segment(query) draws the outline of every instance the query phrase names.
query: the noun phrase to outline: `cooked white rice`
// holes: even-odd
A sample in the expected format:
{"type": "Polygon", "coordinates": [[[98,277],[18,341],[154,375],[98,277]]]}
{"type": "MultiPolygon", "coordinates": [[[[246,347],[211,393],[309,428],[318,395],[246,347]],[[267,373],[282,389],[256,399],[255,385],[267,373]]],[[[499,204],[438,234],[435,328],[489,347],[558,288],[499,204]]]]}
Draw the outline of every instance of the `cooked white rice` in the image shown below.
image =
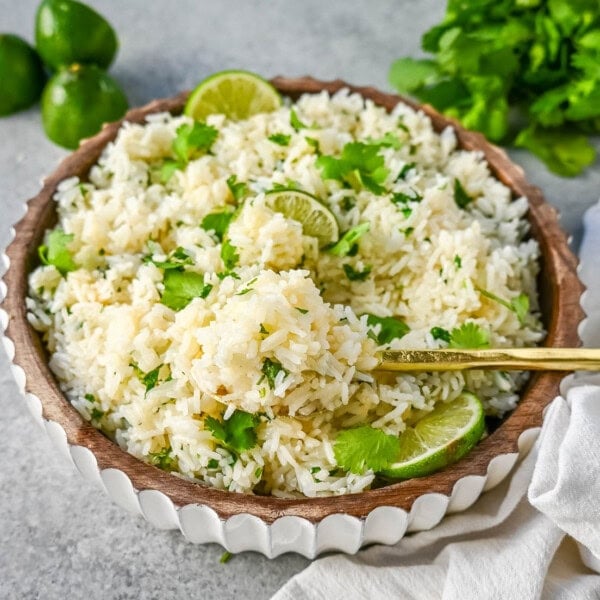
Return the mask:
{"type": "Polygon", "coordinates": [[[401,434],[411,413],[455,398],[466,388],[480,396],[489,415],[501,415],[516,405],[524,374],[475,371],[401,375],[374,374],[376,344],[369,336],[365,313],[402,318],[411,330],[388,346],[395,349],[445,346],[431,335],[432,326],[450,330],[471,321],[488,330],[492,347],[537,344],[543,334],[537,315],[536,280],[538,245],[526,237],[526,198],[512,199],[509,189],[493,177],[480,153],[458,150],[452,128],[436,135],[427,116],[400,103],[391,114],[358,96],[345,92],[302,96],[294,107],[300,119],[313,127],[296,131],[290,124],[290,106],[236,123],[216,114],[207,121],[219,131],[211,150],[161,184],[154,171],[170,153],[176,129],[190,119],[162,114],[149,116],[145,125],[125,124],[82,185],[76,178],[62,182],[55,197],[61,229],[75,236],[69,247],[78,269],[62,276],[54,266],[40,266],[30,275],[29,321],[43,334],[51,355],[50,365],[73,406],[137,458],[174,469],[183,475],[230,491],[313,496],[358,492],[370,486],[375,476],[371,470],[360,476],[337,468],[332,444],[339,431],[366,422],[390,434],[401,434]],[[378,139],[390,132],[402,142],[401,148],[381,147],[389,174],[384,186],[391,191],[423,197],[400,208],[385,195],[343,187],[337,180],[324,180],[315,164],[316,148],[305,137],[316,139],[323,154],[339,156],[346,142],[378,139]],[[355,256],[338,257],[318,248],[316,239],[303,234],[302,225],[266,207],[264,191],[291,183],[321,199],[336,216],[342,233],[362,222],[371,223],[355,256]],[[180,246],[194,259],[185,270],[199,272],[212,289],[177,312],[161,303],[164,271],[144,256],[159,262],[180,246]],[[241,257],[233,275],[225,276],[219,239],[199,226],[205,216],[236,203],[226,181],[233,174],[251,190],[226,235],[241,257]],[[237,456],[218,441],[203,423],[206,416],[227,420],[236,409],[259,415],[258,444],[237,456]],[[523,325],[508,308],[480,294],[480,288],[508,300],[527,292],[533,313],[523,325]],[[464,209],[457,206],[452,188],[457,178],[473,201],[464,209]],[[372,269],[364,281],[349,281],[343,267],[347,263],[357,271],[372,269]],[[283,366],[271,382],[262,373],[266,359],[283,366]],[[158,368],[157,384],[147,392],[143,376],[158,368]],[[291,136],[287,147],[268,140],[276,132],[291,136]],[[403,179],[395,179],[408,163],[415,163],[403,179]]]}

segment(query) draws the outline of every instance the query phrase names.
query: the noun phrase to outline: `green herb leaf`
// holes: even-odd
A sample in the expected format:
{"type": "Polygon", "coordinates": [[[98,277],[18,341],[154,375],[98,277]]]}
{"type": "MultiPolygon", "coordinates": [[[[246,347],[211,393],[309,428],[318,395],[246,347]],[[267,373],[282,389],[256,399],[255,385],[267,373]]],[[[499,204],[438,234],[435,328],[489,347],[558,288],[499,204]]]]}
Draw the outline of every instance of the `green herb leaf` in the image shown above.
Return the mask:
{"type": "Polygon", "coordinates": [[[401,320],[394,317],[379,317],[372,314],[368,314],[367,324],[371,327],[375,328],[378,324],[380,326],[379,333],[372,332],[376,335],[376,340],[379,345],[383,345],[391,343],[395,339],[400,339],[410,331],[410,329],[406,323],[401,320]]]}
{"type": "Polygon", "coordinates": [[[433,338],[437,340],[441,340],[449,344],[451,340],[451,336],[450,332],[443,328],[439,327],[433,327],[430,331],[433,338]]]}
{"type": "Polygon", "coordinates": [[[350,264],[344,264],[342,266],[347,278],[351,281],[365,281],[371,272],[372,268],[370,265],[367,265],[363,271],[358,271],[353,268],[350,264]]]}
{"type": "Polygon", "coordinates": [[[455,255],[453,261],[457,269],[461,269],[462,267],[462,259],[459,255],[455,255]]]}
{"type": "Polygon", "coordinates": [[[225,446],[238,454],[250,449],[256,445],[257,439],[256,428],[260,421],[259,415],[255,415],[239,410],[235,410],[229,419],[221,421],[209,416],[205,418],[204,424],[207,429],[211,431],[214,437],[224,443],[225,446]]]}
{"type": "Polygon", "coordinates": [[[455,202],[459,208],[463,209],[467,207],[473,200],[467,193],[458,178],[454,178],[454,198],[455,202]]]}
{"type": "Polygon", "coordinates": [[[287,135],[282,133],[276,133],[269,136],[268,135],[268,139],[274,143],[281,146],[288,146],[291,139],[291,135],[287,135]]]}
{"type": "Polygon", "coordinates": [[[212,231],[220,242],[225,234],[234,215],[233,211],[222,211],[208,214],[203,219],[201,223],[201,227],[208,232],[212,231]]]}
{"type": "Polygon", "coordinates": [[[231,552],[227,551],[225,551],[221,556],[219,560],[219,562],[223,564],[227,563],[231,559],[233,555],[231,552]]]}
{"type": "Polygon", "coordinates": [[[390,147],[397,150],[401,148],[405,143],[396,136],[393,132],[386,132],[383,137],[375,139],[369,139],[367,140],[370,145],[376,145],[380,147],[390,147]]]}
{"type": "Polygon", "coordinates": [[[64,276],[69,272],[78,269],[67,246],[74,240],[74,234],[65,234],[62,229],[58,228],[47,234],[47,245],[43,245],[38,248],[38,254],[42,264],[55,266],[60,273],[64,276]]]}
{"type": "Polygon", "coordinates": [[[152,258],[153,255],[148,255],[143,258],[143,262],[151,262],[156,266],[164,270],[177,269],[182,269],[184,265],[189,265],[193,264],[193,259],[183,247],[178,247],[168,255],[166,261],[157,261],[152,258]]]}
{"type": "Polygon", "coordinates": [[[523,325],[529,312],[530,302],[528,295],[524,293],[520,293],[518,296],[514,297],[509,301],[505,300],[486,290],[481,288],[476,288],[482,295],[498,303],[515,313],[520,323],[523,325]]]}
{"type": "Polygon", "coordinates": [[[310,146],[314,148],[316,154],[320,154],[320,145],[318,140],[314,138],[308,136],[304,136],[306,141],[310,146]]]}
{"type": "Polygon", "coordinates": [[[177,160],[184,165],[202,153],[209,150],[216,139],[219,131],[215,128],[202,122],[195,121],[193,124],[186,123],[179,126],[176,131],[176,136],[172,144],[172,150],[177,160]]]}
{"type": "Polygon", "coordinates": [[[248,188],[246,183],[242,182],[237,182],[237,177],[233,173],[227,180],[227,184],[236,202],[239,202],[248,192],[248,188]]]}
{"type": "Polygon", "coordinates": [[[385,189],[382,185],[390,172],[385,166],[384,158],[378,154],[381,145],[373,144],[366,144],[359,142],[350,142],[345,145],[340,158],[324,155],[318,157],[315,164],[321,172],[321,177],[325,180],[330,179],[337,180],[358,190],[365,188],[378,195],[384,194],[385,189]]]}
{"type": "Polygon", "coordinates": [[[328,251],[331,254],[342,257],[350,254],[353,248],[364,234],[366,234],[370,229],[370,222],[364,222],[348,230],[328,251]]]}
{"type": "Polygon", "coordinates": [[[473,349],[489,347],[489,332],[474,322],[468,322],[457,328],[454,328],[450,334],[449,348],[454,348],[473,349]]]}
{"type": "Polygon", "coordinates": [[[420,60],[407,57],[394,61],[390,69],[388,77],[390,84],[403,93],[411,93],[416,91],[425,86],[427,83],[432,82],[438,77],[439,70],[435,62],[431,60],[420,60]]]}
{"type": "Polygon", "coordinates": [[[262,372],[268,383],[270,388],[273,389],[275,388],[275,380],[278,374],[283,371],[286,377],[289,373],[278,361],[267,358],[263,361],[262,372]]]}
{"type": "Polygon", "coordinates": [[[190,271],[170,270],[166,270],[164,277],[164,290],[161,297],[161,303],[176,311],[184,309],[195,297],[206,298],[212,289],[213,285],[204,283],[204,275],[190,271]]]}
{"type": "Polygon", "coordinates": [[[173,175],[176,171],[181,169],[183,165],[179,162],[171,159],[166,159],[160,168],[159,172],[159,176],[161,183],[165,184],[171,179],[173,175]]]}
{"type": "Polygon", "coordinates": [[[295,110],[293,108],[290,113],[290,124],[297,133],[300,129],[305,129],[310,128],[300,120],[295,110]]]}
{"type": "Polygon", "coordinates": [[[168,447],[164,448],[158,452],[154,453],[149,453],[150,463],[164,470],[169,471],[176,471],[178,467],[177,459],[173,456],[172,449],[169,445],[168,447]]]}
{"type": "Polygon", "coordinates": [[[341,432],[335,440],[333,448],[337,464],[343,469],[358,474],[362,474],[368,469],[378,472],[394,462],[398,455],[400,448],[399,437],[386,434],[382,431],[366,425],[341,432]]]}
{"type": "Polygon", "coordinates": [[[162,366],[163,365],[159,365],[158,367],[147,373],[142,377],[142,382],[145,386],[146,390],[146,393],[152,389],[157,385],[159,376],[159,372],[162,366]]]}
{"type": "Polygon", "coordinates": [[[408,173],[416,167],[416,163],[412,162],[411,163],[407,163],[403,166],[395,180],[396,182],[405,179],[408,173]]]}
{"type": "Polygon", "coordinates": [[[237,252],[237,248],[230,243],[229,240],[225,240],[222,244],[220,255],[225,267],[227,271],[231,271],[239,262],[239,255],[237,252]]]}

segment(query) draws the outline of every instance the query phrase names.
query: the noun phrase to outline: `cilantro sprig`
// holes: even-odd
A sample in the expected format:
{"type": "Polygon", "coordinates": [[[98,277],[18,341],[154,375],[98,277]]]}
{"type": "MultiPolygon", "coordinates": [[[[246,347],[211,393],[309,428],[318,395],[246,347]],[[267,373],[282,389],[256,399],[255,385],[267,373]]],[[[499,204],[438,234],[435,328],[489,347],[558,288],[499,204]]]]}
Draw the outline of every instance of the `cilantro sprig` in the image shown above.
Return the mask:
{"type": "Polygon", "coordinates": [[[400,446],[399,437],[386,434],[382,431],[367,425],[343,431],[336,437],[333,448],[338,466],[347,471],[358,474],[362,474],[369,469],[376,472],[381,470],[393,463],[399,454],[400,446]]]}
{"type": "Polygon", "coordinates": [[[389,75],[390,83],[402,92],[414,95],[452,117],[457,118],[468,128],[478,130],[494,141],[526,148],[538,156],[554,172],[563,176],[575,176],[595,161],[596,153],[587,136],[598,131],[600,115],[600,14],[597,0],[497,1],[486,0],[468,3],[463,0],[448,0],[444,20],[422,36],[422,48],[434,56],[426,59],[401,58],[392,64],[389,75]],[[509,121],[522,124],[520,129],[509,127],[509,121]]]}
{"type": "Polygon", "coordinates": [[[260,419],[258,415],[251,414],[241,410],[235,410],[229,419],[222,421],[209,416],[205,418],[204,425],[213,435],[216,439],[222,442],[224,446],[238,454],[250,449],[256,445],[257,441],[256,427],[260,423],[260,419]]]}
{"type": "Polygon", "coordinates": [[[515,314],[521,324],[524,324],[529,313],[530,303],[529,297],[526,293],[521,293],[514,297],[509,301],[505,300],[494,294],[482,288],[476,288],[479,293],[503,306],[515,314]]]}
{"type": "Polygon", "coordinates": [[[214,212],[209,214],[204,217],[201,223],[201,227],[208,232],[213,232],[216,238],[222,242],[224,234],[225,234],[234,215],[234,212],[229,210],[223,210],[225,211],[214,212]]]}
{"type": "Polygon", "coordinates": [[[328,249],[329,253],[336,256],[342,257],[355,254],[355,249],[358,250],[357,243],[370,229],[370,222],[364,222],[348,230],[332,247],[328,249]]]}
{"type": "Polygon", "coordinates": [[[168,182],[176,170],[180,170],[185,167],[188,163],[210,149],[218,135],[218,130],[215,128],[202,122],[195,121],[193,124],[185,123],[179,126],[176,131],[176,135],[173,140],[171,149],[175,159],[166,159],[161,168],[161,181],[164,183],[168,182]]]}
{"type": "Polygon", "coordinates": [[[379,345],[383,345],[391,343],[395,339],[400,339],[410,331],[409,326],[403,321],[394,317],[380,317],[372,314],[368,314],[367,323],[370,328],[369,332],[370,336],[379,345]],[[374,333],[378,325],[378,333],[374,333]]]}
{"type": "Polygon", "coordinates": [[[54,265],[63,276],[69,272],[78,269],[72,257],[69,247],[70,243],[74,240],[74,234],[66,234],[62,229],[58,228],[47,234],[46,244],[39,246],[38,251],[39,258],[44,265],[54,265]]]}
{"type": "Polygon", "coordinates": [[[161,296],[161,303],[170,308],[176,311],[183,310],[195,297],[206,298],[212,289],[212,284],[204,283],[204,275],[191,271],[176,270],[174,269],[165,271],[163,282],[164,286],[164,290],[161,296]]]}
{"type": "Polygon", "coordinates": [[[330,179],[339,181],[345,185],[353,188],[358,191],[364,188],[379,196],[386,191],[382,184],[386,181],[389,171],[385,166],[384,157],[379,154],[381,144],[367,144],[360,142],[350,142],[345,145],[339,158],[328,155],[322,155],[318,157],[315,163],[317,167],[321,172],[321,177],[325,180],[330,179]]]}

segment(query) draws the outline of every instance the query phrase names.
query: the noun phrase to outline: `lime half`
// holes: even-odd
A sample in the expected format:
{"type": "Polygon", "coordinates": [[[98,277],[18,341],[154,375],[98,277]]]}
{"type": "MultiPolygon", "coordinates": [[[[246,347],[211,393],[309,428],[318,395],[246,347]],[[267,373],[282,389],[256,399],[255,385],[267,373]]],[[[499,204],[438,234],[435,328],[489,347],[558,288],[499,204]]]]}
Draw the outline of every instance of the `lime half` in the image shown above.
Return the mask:
{"type": "Polygon", "coordinates": [[[464,391],[457,399],[448,403],[439,403],[432,411],[422,418],[412,427],[408,427],[400,436],[400,451],[397,461],[381,472],[384,476],[396,479],[406,479],[424,476],[439,470],[458,460],[470,451],[483,435],[485,427],[483,406],[478,396],[464,391]]]}
{"type": "Polygon", "coordinates": [[[333,213],[316,198],[305,192],[294,190],[271,191],[266,194],[266,203],[269,208],[301,223],[305,235],[316,237],[319,241],[320,247],[336,242],[339,237],[339,229],[337,221],[333,213]]]}
{"type": "Polygon", "coordinates": [[[187,102],[184,110],[185,114],[197,120],[204,121],[209,114],[223,114],[232,120],[241,120],[262,112],[272,112],[281,106],[281,97],[275,88],[268,82],[259,76],[250,72],[237,70],[230,70],[217,73],[202,81],[192,92],[187,102]]]}

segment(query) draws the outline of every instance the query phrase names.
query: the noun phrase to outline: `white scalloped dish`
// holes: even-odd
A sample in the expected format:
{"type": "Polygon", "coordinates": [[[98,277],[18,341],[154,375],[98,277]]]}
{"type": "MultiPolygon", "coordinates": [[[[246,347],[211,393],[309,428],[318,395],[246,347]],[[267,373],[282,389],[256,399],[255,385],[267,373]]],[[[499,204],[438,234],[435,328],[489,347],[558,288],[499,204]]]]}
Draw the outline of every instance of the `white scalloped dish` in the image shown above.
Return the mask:
{"type": "MultiPolygon", "coordinates": [[[[86,479],[98,482],[115,502],[163,529],[179,528],[190,541],[197,543],[218,542],[233,553],[251,549],[272,557],[291,550],[312,558],[329,549],[353,553],[366,543],[394,544],[408,532],[433,528],[446,513],[461,511],[471,506],[484,491],[492,488],[507,476],[520,454],[528,451],[539,431],[543,410],[557,393],[562,374],[540,372],[531,378],[516,409],[463,460],[437,473],[359,493],[333,497],[285,499],[220,491],[173,475],[135,459],[84,420],[66,400],[48,366],[46,351],[26,317],[27,275],[37,263],[37,250],[46,229],[57,221],[52,198],[59,182],[71,176],[85,177],[107,143],[115,137],[121,123],[113,123],[85,142],[47,178],[40,193],[29,202],[28,212],[16,228],[14,240],[7,251],[8,269],[0,291],[0,298],[4,298],[0,318],[3,341],[13,365],[13,372],[31,412],[86,479]]],[[[449,124],[454,127],[460,148],[482,151],[493,173],[518,196],[528,197],[531,231],[541,248],[542,270],[538,281],[548,346],[578,346],[577,327],[584,316],[578,303],[582,288],[576,276],[576,262],[558,225],[556,211],[546,204],[539,190],[526,182],[522,170],[511,163],[504,152],[427,107],[420,107],[431,119],[437,132],[449,124]]],[[[340,81],[325,83],[308,78],[290,79],[276,78],[273,83],[285,95],[295,98],[302,94],[326,90],[333,93],[345,86],[389,110],[402,99],[367,88],[354,88],[340,81]]],[[[184,94],[130,111],[124,119],[141,123],[147,114],[164,111],[180,112],[186,99],[184,94]]]]}

